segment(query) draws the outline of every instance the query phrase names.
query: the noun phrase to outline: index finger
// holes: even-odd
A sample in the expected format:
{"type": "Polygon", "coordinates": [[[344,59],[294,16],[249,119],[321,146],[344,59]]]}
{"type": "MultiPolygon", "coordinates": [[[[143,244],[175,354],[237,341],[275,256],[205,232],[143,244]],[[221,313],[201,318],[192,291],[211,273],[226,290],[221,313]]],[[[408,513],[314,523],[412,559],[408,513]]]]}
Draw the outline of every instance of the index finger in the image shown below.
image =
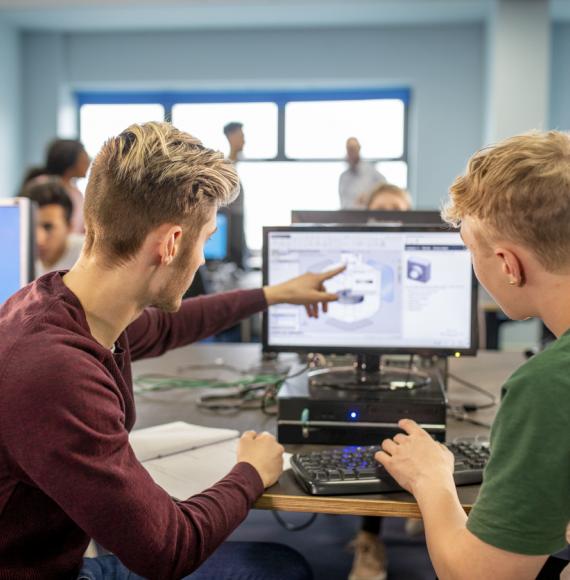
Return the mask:
{"type": "Polygon", "coordinates": [[[421,427],[413,420],[409,419],[402,419],[397,423],[407,434],[411,435],[411,434],[423,431],[421,427]]]}
{"type": "Polygon", "coordinates": [[[320,274],[319,275],[321,281],[324,281],[329,279],[337,275],[342,272],[346,269],[346,264],[344,264],[336,268],[329,270],[326,271],[320,274]]]}
{"type": "Polygon", "coordinates": [[[336,294],[324,292],[317,292],[314,297],[315,303],[316,303],[320,302],[324,304],[328,302],[330,302],[337,301],[340,297],[336,294]]]}

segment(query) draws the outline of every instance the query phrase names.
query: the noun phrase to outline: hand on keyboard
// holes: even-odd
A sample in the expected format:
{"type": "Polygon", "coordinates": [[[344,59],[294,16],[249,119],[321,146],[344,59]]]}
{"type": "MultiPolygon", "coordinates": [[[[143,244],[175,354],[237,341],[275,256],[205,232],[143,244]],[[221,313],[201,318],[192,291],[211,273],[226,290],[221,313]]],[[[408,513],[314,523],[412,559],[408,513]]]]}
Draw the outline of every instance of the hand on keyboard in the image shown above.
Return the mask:
{"type": "Polygon", "coordinates": [[[454,456],[452,452],[443,445],[435,440],[413,420],[404,419],[399,421],[399,425],[406,433],[399,433],[392,439],[387,439],[382,442],[382,450],[375,454],[375,458],[398,482],[402,488],[412,493],[421,485],[426,485],[442,484],[449,481],[453,484],[454,456]]]}

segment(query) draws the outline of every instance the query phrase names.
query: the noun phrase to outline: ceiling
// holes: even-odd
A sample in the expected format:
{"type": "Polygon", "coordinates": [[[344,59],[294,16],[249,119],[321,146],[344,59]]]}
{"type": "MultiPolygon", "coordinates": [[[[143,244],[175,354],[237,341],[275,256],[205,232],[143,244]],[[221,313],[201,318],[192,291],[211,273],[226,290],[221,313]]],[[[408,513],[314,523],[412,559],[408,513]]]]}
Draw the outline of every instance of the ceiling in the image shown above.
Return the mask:
{"type": "MultiPolygon", "coordinates": [[[[0,0],[0,19],[23,30],[72,31],[211,29],[359,26],[451,23],[485,21],[491,13],[496,0],[168,0],[161,2],[154,0],[0,0]]],[[[558,21],[570,21],[570,0],[550,0],[552,18],[558,21]]],[[[537,0],[509,0],[513,2],[531,2],[537,0]]]]}
{"type": "Polygon", "coordinates": [[[353,26],[459,22],[484,20],[489,10],[490,0],[210,0],[170,0],[160,3],[155,0],[0,0],[0,18],[22,29],[63,31],[132,30],[287,27],[353,26]]]}

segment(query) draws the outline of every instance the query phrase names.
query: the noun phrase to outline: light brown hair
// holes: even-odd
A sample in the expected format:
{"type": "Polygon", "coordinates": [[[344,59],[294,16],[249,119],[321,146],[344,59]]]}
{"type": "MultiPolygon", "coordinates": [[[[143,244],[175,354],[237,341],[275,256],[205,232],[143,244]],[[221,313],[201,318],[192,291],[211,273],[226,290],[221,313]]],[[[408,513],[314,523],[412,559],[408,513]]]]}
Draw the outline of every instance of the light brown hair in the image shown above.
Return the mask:
{"type": "Polygon", "coordinates": [[[412,200],[410,195],[408,191],[397,186],[392,184],[386,183],[382,183],[377,186],[373,188],[369,194],[367,204],[369,208],[375,199],[385,194],[389,194],[394,195],[400,198],[408,205],[408,209],[411,209],[412,205],[412,200]]]}
{"type": "Polygon", "coordinates": [[[116,137],[109,139],[103,146],[93,163],[86,191],[84,210],[86,229],[85,252],[101,251],[110,265],[131,259],[141,247],[149,232],[165,223],[179,224],[192,236],[196,236],[206,222],[209,209],[229,204],[237,196],[239,183],[233,164],[225,159],[223,154],[204,147],[198,139],[177,129],[168,123],[151,122],[140,125],[132,125],[116,137]]]}
{"type": "Polygon", "coordinates": [[[466,173],[455,180],[450,189],[450,200],[442,212],[443,218],[457,227],[466,215],[480,220],[490,231],[491,236],[505,238],[524,245],[534,252],[544,267],[551,272],[566,269],[570,263],[570,135],[557,131],[527,133],[507,139],[491,147],[482,149],[472,156],[468,163],[466,173]]]}

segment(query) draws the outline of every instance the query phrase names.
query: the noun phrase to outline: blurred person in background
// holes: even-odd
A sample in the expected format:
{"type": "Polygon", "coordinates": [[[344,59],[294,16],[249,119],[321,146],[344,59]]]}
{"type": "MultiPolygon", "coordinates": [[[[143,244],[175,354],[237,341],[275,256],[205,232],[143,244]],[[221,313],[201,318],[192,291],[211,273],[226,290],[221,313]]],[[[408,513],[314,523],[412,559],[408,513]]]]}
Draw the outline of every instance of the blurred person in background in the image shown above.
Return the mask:
{"type": "Polygon", "coordinates": [[[39,178],[47,178],[46,174],[46,170],[44,166],[30,166],[26,171],[23,178],[18,195],[21,195],[21,193],[25,188],[29,184],[33,181],[35,182],[39,178]]]}
{"type": "Polygon", "coordinates": [[[36,216],[36,239],[38,254],[35,267],[37,277],[49,272],[70,269],[80,256],[84,239],[82,235],[71,232],[71,222],[73,207],[71,200],[61,179],[57,177],[42,177],[33,179],[22,191],[21,196],[28,198],[37,204],[38,208],[36,216]]]}
{"type": "Polygon", "coordinates": [[[341,174],[339,181],[339,193],[341,209],[366,209],[366,201],[364,197],[375,186],[386,182],[385,177],[375,169],[374,165],[361,159],[360,154],[361,147],[359,141],[354,137],[350,137],[346,142],[346,160],[348,164],[348,168],[341,174]]]}
{"type": "Polygon", "coordinates": [[[374,188],[368,195],[367,206],[367,210],[384,211],[408,211],[412,209],[412,202],[411,197],[408,191],[392,184],[384,183],[374,188]]]}
{"type": "Polygon", "coordinates": [[[80,234],[84,234],[83,209],[83,195],[76,185],[76,180],[86,177],[91,161],[83,145],[80,141],[68,139],[56,139],[49,144],[46,157],[45,174],[60,177],[73,205],[73,210],[71,218],[71,232],[80,234]]]}
{"type": "MultiPolygon", "coordinates": [[[[228,207],[230,214],[230,259],[240,267],[245,269],[248,255],[245,233],[244,189],[240,178],[239,185],[239,194],[233,203],[228,207]]],[[[234,121],[226,124],[223,129],[224,134],[228,141],[230,148],[227,158],[235,164],[237,170],[237,164],[242,157],[243,151],[245,144],[245,138],[242,123],[234,121]]]]}

